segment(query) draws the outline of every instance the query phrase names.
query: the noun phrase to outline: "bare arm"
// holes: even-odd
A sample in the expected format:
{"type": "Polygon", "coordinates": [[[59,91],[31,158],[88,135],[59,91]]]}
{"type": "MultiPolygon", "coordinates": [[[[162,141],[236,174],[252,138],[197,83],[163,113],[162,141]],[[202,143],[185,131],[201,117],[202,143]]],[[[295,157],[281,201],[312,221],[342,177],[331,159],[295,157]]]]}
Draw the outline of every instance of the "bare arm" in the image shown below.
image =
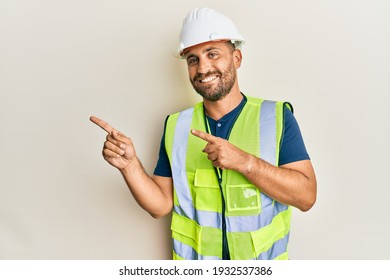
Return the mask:
{"type": "Polygon", "coordinates": [[[250,181],[261,189],[265,193],[279,202],[296,207],[302,211],[307,211],[314,205],[316,198],[316,180],[314,170],[310,160],[304,160],[291,163],[278,167],[272,165],[254,156],[241,151],[243,153],[240,157],[241,160],[237,160],[236,171],[241,173],[250,181]]]}
{"type": "Polygon", "coordinates": [[[95,117],[91,117],[90,120],[108,133],[103,148],[103,156],[106,161],[119,170],[122,174],[126,183],[138,204],[152,216],[158,218],[167,215],[172,209],[173,203],[172,188],[173,190],[172,178],[168,177],[155,176],[151,177],[147,175],[141,163],[136,155],[135,149],[131,139],[115,129],[112,126],[100,119],[95,117]]]}
{"type": "Polygon", "coordinates": [[[200,131],[192,130],[192,134],[206,141],[207,144],[203,151],[208,154],[208,159],[212,161],[214,166],[224,169],[234,170],[242,174],[263,192],[274,199],[282,203],[296,207],[302,211],[307,211],[314,205],[316,198],[316,180],[314,170],[310,160],[303,160],[277,167],[270,164],[259,158],[245,152],[225,140],[200,131]]]}

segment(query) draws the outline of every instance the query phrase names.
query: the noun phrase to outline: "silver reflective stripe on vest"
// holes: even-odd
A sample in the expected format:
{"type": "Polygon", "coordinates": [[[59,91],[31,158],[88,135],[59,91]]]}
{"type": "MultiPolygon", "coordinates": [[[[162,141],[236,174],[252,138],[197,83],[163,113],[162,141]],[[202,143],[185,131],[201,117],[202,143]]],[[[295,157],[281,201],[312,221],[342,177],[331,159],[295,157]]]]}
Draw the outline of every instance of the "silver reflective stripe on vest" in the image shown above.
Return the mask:
{"type": "MultiPolygon", "coordinates": [[[[252,232],[264,227],[270,224],[275,216],[279,213],[288,209],[288,206],[275,201],[272,206],[264,207],[262,204],[262,209],[260,215],[248,216],[226,216],[227,226],[227,232],[252,232]]],[[[261,196],[262,202],[266,200],[274,201],[267,196],[262,194],[261,196]]]]}
{"type": "MultiPolygon", "coordinates": [[[[260,127],[259,129],[260,133],[259,137],[260,141],[260,158],[273,165],[277,165],[276,160],[276,102],[272,101],[264,100],[261,105],[260,116],[260,127]]],[[[262,193],[260,196],[262,208],[263,209],[270,206],[269,205],[273,203],[273,199],[266,195],[262,193]]]]}
{"type": "MultiPolygon", "coordinates": [[[[275,166],[278,166],[276,152],[277,154],[277,145],[276,102],[264,100],[261,105],[260,118],[260,154],[262,159],[275,166]]],[[[275,201],[271,198],[263,193],[260,194],[262,210],[259,216],[260,225],[262,226],[271,223],[273,218],[280,213],[288,209],[288,206],[275,201]]],[[[281,239],[276,241],[269,250],[260,254],[257,258],[259,260],[267,260],[275,258],[286,251],[289,238],[289,234],[281,239]]]]}
{"type": "MultiPolygon", "coordinates": [[[[273,207],[269,207],[263,210],[260,215],[248,216],[225,216],[226,219],[227,229],[228,232],[248,232],[255,231],[268,225],[272,222],[274,215],[283,211],[287,210],[287,206],[275,201],[273,207]]],[[[185,213],[191,213],[190,215],[194,216],[193,220],[197,222],[200,226],[204,226],[218,228],[222,228],[222,215],[221,213],[198,210],[193,207],[192,208],[186,207],[174,206],[174,211],[179,214],[188,217],[185,213]]],[[[270,199],[267,196],[266,199],[270,199]]]]}
{"type": "Polygon", "coordinates": [[[222,226],[222,214],[220,213],[207,211],[199,210],[195,209],[195,207],[189,208],[191,207],[186,207],[178,206],[174,205],[174,211],[179,214],[187,217],[189,217],[184,214],[187,213],[192,213],[190,214],[194,217],[192,220],[196,221],[199,225],[217,228],[221,228],[222,226]]]}
{"type": "Polygon", "coordinates": [[[194,108],[191,108],[184,111],[179,114],[175,130],[172,149],[172,162],[171,167],[172,171],[172,175],[174,182],[177,196],[180,206],[184,206],[179,213],[193,220],[194,215],[192,198],[186,175],[186,158],[188,143],[188,138],[190,131],[191,124],[194,108]]]}
{"type": "Polygon", "coordinates": [[[266,161],[272,164],[272,165],[276,165],[276,106],[276,102],[272,101],[263,101],[261,105],[260,124],[260,150],[261,158],[266,161]]]}

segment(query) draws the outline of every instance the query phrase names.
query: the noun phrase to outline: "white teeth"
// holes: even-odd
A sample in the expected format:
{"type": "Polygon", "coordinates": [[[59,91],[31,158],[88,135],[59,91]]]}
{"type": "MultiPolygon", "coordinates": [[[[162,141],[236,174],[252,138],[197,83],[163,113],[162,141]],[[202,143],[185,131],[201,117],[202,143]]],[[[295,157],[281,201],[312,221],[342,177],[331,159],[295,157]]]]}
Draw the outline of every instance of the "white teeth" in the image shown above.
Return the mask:
{"type": "Polygon", "coordinates": [[[211,76],[203,80],[201,80],[201,83],[206,83],[211,81],[217,78],[217,76],[211,76]]]}

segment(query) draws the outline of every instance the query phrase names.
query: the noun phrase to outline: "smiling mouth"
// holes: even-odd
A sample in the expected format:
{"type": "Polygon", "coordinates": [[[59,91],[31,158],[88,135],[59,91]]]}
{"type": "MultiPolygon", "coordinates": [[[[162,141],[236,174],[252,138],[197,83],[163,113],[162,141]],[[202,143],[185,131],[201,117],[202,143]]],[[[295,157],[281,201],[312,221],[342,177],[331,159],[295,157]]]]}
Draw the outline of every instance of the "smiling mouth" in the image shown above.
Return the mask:
{"type": "Polygon", "coordinates": [[[207,83],[212,81],[216,79],[217,79],[218,76],[217,75],[214,75],[210,76],[204,79],[198,81],[201,83],[207,83]]]}

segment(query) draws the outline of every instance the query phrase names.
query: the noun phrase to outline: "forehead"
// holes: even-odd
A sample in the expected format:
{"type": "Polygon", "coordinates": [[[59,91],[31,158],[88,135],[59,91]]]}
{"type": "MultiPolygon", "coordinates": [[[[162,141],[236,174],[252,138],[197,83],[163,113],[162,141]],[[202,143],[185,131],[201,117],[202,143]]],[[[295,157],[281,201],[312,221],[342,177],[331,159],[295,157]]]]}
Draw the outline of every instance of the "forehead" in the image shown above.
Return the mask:
{"type": "Polygon", "coordinates": [[[195,55],[205,53],[213,49],[218,49],[222,51],[227,50],[228,50],[228,45],[227,47],[226,41],[215,41],[217,42],[210,41],[212,42],[208,42],[197,45],[184,50],[183,52],[183,56],[186,57],[187,57],[190,55],[195,55]]]}

